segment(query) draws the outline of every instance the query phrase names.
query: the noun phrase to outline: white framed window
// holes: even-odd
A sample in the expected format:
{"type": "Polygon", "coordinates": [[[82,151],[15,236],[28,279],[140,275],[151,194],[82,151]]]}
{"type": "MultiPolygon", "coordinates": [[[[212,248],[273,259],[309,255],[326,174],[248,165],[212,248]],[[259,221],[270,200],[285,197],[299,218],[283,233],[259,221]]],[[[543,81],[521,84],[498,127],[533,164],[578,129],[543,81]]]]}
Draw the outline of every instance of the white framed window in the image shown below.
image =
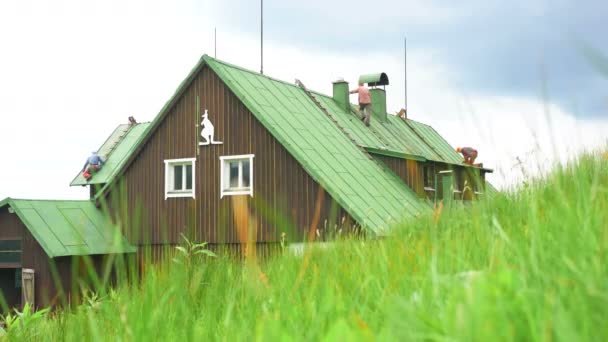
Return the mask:
{"type": "Polygon", "coordinates": [[[253,198],[253,154],[248,155],[220,156],[220,162],[221,168],[220,172],[221,178],[220,180],[221,188],[220,198],[231,195],[249,195],[253,198]]]}
{"type": "Polygon", "coordinates": [[[165,199],[176,197],[190,197],[195,198],[195,164],[196,158],[184,158],[180,159],[172,159],[164,161],[165,167],[165,199]]]}

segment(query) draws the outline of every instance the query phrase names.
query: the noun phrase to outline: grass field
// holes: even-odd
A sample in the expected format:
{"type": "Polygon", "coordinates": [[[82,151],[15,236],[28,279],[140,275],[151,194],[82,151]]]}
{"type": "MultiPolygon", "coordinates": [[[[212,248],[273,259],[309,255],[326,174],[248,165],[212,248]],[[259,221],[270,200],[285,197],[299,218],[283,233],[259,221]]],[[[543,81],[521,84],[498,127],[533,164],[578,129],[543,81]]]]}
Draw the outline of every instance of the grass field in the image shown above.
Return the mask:
{"type": "Polygon", "coordinates": [[[302,256],[285,255],[261,262],[251,257],[243,262],[188,253],[181,257],[181,264],[149,270],[137,286],[127,286],[93,295],[81,307],[52,314],[26,314],[8,327],[6,338],[18,340],[153,340],[172,341],[211,340],[322,340],[531,341],[608,341],[608,161],[605,155],[593,154],[556,170],[544,179],[528,182],[519,189],[467,208],[445,208],[419,220],[399,227],[393,237],[380,240],[347,239],[336,242],[332,248],[307,250],[302,256]]]}

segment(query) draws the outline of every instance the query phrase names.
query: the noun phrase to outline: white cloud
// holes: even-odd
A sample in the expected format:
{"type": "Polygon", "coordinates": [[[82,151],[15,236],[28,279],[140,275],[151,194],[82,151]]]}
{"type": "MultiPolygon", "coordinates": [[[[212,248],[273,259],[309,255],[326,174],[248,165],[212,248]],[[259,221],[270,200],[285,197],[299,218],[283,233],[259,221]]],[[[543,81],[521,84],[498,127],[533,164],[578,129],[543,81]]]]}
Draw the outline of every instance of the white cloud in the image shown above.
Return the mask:
{"type": "MultiPolygon", "coordinates": [[[[213,55],[213,34],[215,5],[202,5],[189,2],[168,5],[160,2],[106,2],[94,8],[77,2],[41,2],[35,4],[18,2],[0,4],[0,31],[12,33],[1,38],[4,53],[0,55],[0,140],[2,163],[0,170],[0,197],[69,198],[87,198],[85,188],[69,188],[68,183],[76,174],[90,151],[98,147],[115,127],[132,114],[140,121],[151,121],[203,52],[213,55]]],[[[606,120],[577,121],[555,105],[549,105],[556,142],[548,139],[542,102],[508,97],[486,97],[476,94],[463,95],[449,82],[450,72],[429,51],[418,51],[408,55],[409,108],[411,117],[434,126],[452,145],[472,145],[480,148],[480,158],[488,167],[496,167],[497,173],[492,179],[499,184],[507,184],[517,178],[510,171],[515,156],[525,155],[538,144],[570,153],[587,146],[600,145],[607,127],[606,120]]],[[[268,75],[289,81],[299,78],[310,88],[331,94],[331,81],[343,76],[352,83],[363,73],[386,71],[392,83],[387,89],[389,110],[397,110],[403,106],[403,56],[379,55],[363,50],[360,55],[342,55],[274,43],[270,37],[265,44],[265,70],[268,75]]],[[[218,58],[259,71],[259,41],[245,35],[219,30],[218,35],[218,58]]]]}

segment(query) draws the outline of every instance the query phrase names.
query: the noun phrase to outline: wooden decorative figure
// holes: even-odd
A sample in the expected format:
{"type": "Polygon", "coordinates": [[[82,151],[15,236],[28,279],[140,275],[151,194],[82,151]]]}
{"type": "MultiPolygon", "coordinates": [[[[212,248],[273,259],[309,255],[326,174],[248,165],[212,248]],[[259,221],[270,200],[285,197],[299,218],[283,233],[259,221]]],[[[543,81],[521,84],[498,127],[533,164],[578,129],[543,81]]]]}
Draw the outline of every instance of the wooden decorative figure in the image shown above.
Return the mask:
{"type": "Polygon", "coordinates": [[[200,142],[199,145],[219,144],[223,144],[223,142],[214,140],[214,127],[208,117],[208,111],[206,108],[205,111],[203,115],[202,114],[203,121],[201,122],[202,126],[201,136],[205,141],[200,142]]]}

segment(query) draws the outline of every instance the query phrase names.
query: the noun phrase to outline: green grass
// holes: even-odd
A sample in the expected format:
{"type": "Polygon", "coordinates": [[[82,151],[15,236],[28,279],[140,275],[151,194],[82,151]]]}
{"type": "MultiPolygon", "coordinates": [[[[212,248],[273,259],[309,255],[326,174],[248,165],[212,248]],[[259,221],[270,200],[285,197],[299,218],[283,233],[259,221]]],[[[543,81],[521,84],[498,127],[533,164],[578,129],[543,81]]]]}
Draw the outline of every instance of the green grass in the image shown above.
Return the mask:
{"type": "Polygon", "coordinates": [[[559,167],[545,179],[532,181],[516,190],[466,209],[458,208],[446,209],[399,228],[394,236],[378,241],[349,239],[337,242],[333,248],[309,250],[304,256],[285,255],[261,262],[203,256],[191,262],[173,263],[148,271],[137,286],[124,286],[89,300],[79,307],[35,319],[24,329],[16,325],[8,330],[8,339],[69,340],[155,340],[180,341],[203,340],[342,340],[513,341],[565,341],[608,340],[608,161],[604,155],[585,155],[566,167],[559,167]]]}

